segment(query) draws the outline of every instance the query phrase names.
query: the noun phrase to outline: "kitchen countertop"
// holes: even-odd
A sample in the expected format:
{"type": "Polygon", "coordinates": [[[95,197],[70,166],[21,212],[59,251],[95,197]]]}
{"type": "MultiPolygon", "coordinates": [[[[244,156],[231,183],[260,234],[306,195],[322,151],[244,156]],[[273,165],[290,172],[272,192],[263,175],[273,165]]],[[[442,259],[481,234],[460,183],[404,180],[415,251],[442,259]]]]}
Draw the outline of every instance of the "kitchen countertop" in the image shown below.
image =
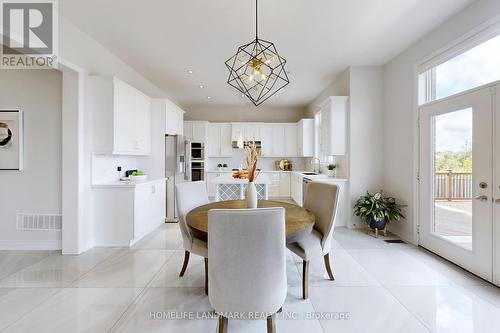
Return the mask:
{"type": "Polygon", "coordinates": [[[137,186],[147,185],[161,181],[164,181],[168,178],[159,178],[155,179],[149,179],[143,182],[125,181],[118,181],[120,180],[105,183],[93,184],[92,184],[91,188],[134,188],[137,186]]]}
{"type": "MultiPolygon", "coordinates": [[[[216,179],[213,179],[212,183],[217,184],[244,184],[248,183],[248,179],[236,179],[232,177],[232,175],[227,174],[214,178],[216,179]]],[[[259,174],[255,180],[254,181],[255,184],[271,184],[271,182],[268,177],[264,174],[259,174]]]]}

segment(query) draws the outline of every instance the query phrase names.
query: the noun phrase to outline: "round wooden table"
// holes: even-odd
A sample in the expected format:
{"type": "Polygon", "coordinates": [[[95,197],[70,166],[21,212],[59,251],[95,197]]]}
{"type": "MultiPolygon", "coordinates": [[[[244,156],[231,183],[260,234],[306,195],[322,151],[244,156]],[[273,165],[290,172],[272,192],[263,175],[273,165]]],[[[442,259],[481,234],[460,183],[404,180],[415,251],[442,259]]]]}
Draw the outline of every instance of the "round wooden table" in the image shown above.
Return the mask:
{"type": "MultiPolygon", "coordinates": [[[[266,200],[258,200],[258,208],[282,207],[285,208],[286,235],[287,243],[292,243],[305,236],[312,231],[315,221],[315,217],[313,213],[299,206],[292,204],[278,201],[266,200]]],[[[246,208],[246,200],[234,200],[230,201],[223,201],[215,202],[198,207],[188,213],[186,217],[186,222],[189,227],[193,237],[205,241],[208,239],[208,211],[212,209],[239,209],[246,208]]]]}

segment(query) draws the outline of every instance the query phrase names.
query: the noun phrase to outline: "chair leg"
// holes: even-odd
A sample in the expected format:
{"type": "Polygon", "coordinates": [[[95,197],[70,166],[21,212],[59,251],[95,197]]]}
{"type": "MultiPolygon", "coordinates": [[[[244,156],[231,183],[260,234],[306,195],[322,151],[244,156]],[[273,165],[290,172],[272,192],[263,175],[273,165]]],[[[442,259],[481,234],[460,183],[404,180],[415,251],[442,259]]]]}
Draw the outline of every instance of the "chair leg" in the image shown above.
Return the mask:
{"type": "Polygon", "coordinates": [[[329,253],[325,255],[324,256],[324,261],[327,272],[330,279],[330,280],[334,281],[335,280],[332,271],[330,264],[329,253]]]}
{"type": "Polygon", "coordinates": [[[303,299],[307,299],[308,298],[309,272],[309,261],[303,260],[303,287],[303,299]]]}
{"type": "Polygon", "coordinates": [[[276,327],[276,314],[273,314],[267,317],[267,333],[275,333],[277,332],[276,327]]]}
{"type": "Polygon", "coordinates": [[[227,333],[228,319],[229,318],[224,317],[221,315],[219,315],[218,324],[218,333],[227,333]]]}
{"type": "Polygon", "coordinates": [[[190,256],[190,252],[189,251],[185,251],[184,263],[183,264],[181,271],[179,275],[179,277],[182,277],[184,274],[187,268],[190,256]]]}
{"type": "Polygon", "coordinates": [[[205,294],[208,295],[208,258],[204,258],[205,270],[205,294]]]}

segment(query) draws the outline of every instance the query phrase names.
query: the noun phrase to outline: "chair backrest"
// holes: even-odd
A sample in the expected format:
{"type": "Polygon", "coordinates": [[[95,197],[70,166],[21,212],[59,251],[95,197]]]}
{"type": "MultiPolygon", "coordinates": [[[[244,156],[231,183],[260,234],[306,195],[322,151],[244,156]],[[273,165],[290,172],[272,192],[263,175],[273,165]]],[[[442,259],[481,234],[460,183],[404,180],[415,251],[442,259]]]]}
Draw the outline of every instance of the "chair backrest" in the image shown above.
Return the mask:
{"type": "Polygon", "coordinates": [[[264,208],[256,209],[209,210],[208,215],[208,244],[209,300],[214,309],[218,312],[244,312],[275,313],[284,303],[287,291],[286,267],[285,212],[283,208],[264,208]]]}
{"type": "Polygon", "coordinates": [[[194,182],[184,182],[175,185],[176,197],[176,201],[179,217],[179,224],[183,240],[185,250],[190,251],[191,247],[192,238],[187,225],[185,217],[189,212],[195,208],[210,203],[206,189],[205,181],[196,181],[194,182]]]}
{"type": "Polygon", "coordinates": [[[316,218],[314,228],[323,235],[321,245],[325,253],[329,253],[324,250],[329,251],[331,246],[331,240],[334,229],[339,198],[339,189],[337,185],[333,184],[311,182],[307,187],[304,203],[303,207],[314,213],[316,218]]]}

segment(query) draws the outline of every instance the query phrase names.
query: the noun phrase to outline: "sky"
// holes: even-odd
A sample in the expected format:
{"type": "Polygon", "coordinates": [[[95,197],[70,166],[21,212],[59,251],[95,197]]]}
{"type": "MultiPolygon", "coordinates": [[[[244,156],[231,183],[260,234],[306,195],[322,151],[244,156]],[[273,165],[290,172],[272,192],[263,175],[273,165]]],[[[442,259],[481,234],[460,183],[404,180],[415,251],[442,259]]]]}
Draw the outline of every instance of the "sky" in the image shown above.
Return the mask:
{"type": "MultiPolygon", "coordinates": [[[[500,35],[499,35],[436,67],[436,95],[437,99],[443,98],[460,92],[492,82],[500,80],[500,35]]],[[[472,128],[473,114],[472,109],[465,109],[435,117],[436,135],[436,152],[451,151],[455,152],[463,150],[465,143],[472,144],[472,128]]]]}

